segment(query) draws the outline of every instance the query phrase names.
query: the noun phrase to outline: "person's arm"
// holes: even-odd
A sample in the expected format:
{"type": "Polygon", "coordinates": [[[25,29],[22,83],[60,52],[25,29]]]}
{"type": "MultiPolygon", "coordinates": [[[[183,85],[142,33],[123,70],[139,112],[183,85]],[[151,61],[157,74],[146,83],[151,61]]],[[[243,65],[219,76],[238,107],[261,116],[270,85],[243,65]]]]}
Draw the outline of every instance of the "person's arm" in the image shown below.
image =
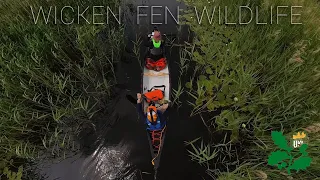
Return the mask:
{"type": "Polygon", "coordinates": [[[165,118],[164,114],[159,110],[157,110],[157,113],[160,119],[161,125],[164,121],[165,122],[166,119],[165,118]]]}
{"type": "Polygon", "coordinates": [[[161,42],[161,46],[163,53],[164,57],[166,54],[165,45],[165,41],[164,40],[161,42]]]}
{"type": "Polygon", "coordinates": [[[151,40],[149,39],[148,39],[145,44],[146,47],[152,48],[153,45],[151,40]]]}
{"type": "MultiPolygon", "coordinates": [[[[149,57],[150,57],[150,53],[149,48],[150,50],[153,46],[152,42],[151,42],[149,39],[145,45],[147,48],[145,52],[145,56],[144,57],[145,59],[149,57]]],[[[144,64],[143,61],[142,64],[144,64]]]]}
{"type": "Polygon", "coordinates": [[[161,121],[162,124],[166,119],[167,115],[166,111],[167,113],[168,104],[163,104],[163,105],[157,108],[157,110],[159,117],[161,121]]]}
{"type": "Polygon", "coordinates": [[[157,108],[157,110],[158,110],[163,114],[167,109],[169,105],[168,104],[164,104],[157,108]]]}
{"type": "Polygon", "coordinates": [[[167,38],[165,34],[162,35],[163,44],[165,44],[167,39],[167,38]]]}
{"type": "Polygon", "coordinates": [[[146,118],[146,116],[144,112],[143,113],[142,103],[140,102],[141,103],[137,103],[137,108],[139,115],[142,119],[143,120],[147,119],[146,118]]]}
{"type": "Polygon", "coordinates": [[[143,110],[142,105],[142,98],[140,97],[142,97],[140,93],[137,93],[137,109],[140,117],[144,120],[146,117],[146,116],[143,110]]]}

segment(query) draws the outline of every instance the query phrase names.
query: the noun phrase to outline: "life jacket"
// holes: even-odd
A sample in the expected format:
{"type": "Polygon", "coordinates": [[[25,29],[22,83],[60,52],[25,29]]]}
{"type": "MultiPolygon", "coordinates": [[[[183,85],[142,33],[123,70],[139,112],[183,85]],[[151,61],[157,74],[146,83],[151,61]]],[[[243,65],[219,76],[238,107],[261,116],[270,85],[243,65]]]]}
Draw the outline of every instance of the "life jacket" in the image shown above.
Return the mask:
{"type": "Polygon", "coordinates": [[[146,121],[148,126],[147,129],[152,131],[157,130],[158,130],[162,129],[163,125],[162,125],[159,117],[158,117],[156,122],[157,123],[153,124],[147,119],[146,121]]]}
{"type": "Polygon", "coordinates": [[[155,102],[163,99],[164,98],[164,94],[165,86],[163,85],[161,86],[156,86],[152,87],[149,91],[148,89],[148,92],[144,93],[144,96],[146,100],[148,103],[153,102],[155,102]],[[159,88],[163,87],[161,88],[164,88],[164,90],[156,89],[154,89],[158,87],[159,88]]]}
{"type": "Polygon", "coordinates": [[[150,54],[155,55],[161,55],[163,52],[161,46],[161,40],[158,42],[156,42],[153,38],[152,40],[153,48],[150,49],[150,54]]]}
{"type": "Polygon", "coordinates": [[[150,121],[152,123],[156,122],[157,118],[158,118],[157,113],[157,108],[153,105],[152,105],[148,107],[147,110],[147,117],[148,121],[150,121]]]}
{"type": "Polygon", "coordinates": [[[167,63],[166,58],[162,58],[156,61],[153,60],[149,58],[147,58],[146,61],[146,68],[152,70],[159,71],[163,70],[166,67],[167,63]]]}
{"type": "Polygon", "coordinates": [[[152,38],[153,46],[156,48],[160,48],[161,44],[161,40],[157,42],[153,39],[152,38]]]}
{"type": "Polygon", "coordinates": [[[157,130],[162,128],[160,119],[157,113],[158,113],[156,108],[153,103],[153,105],[150,105],[147,109],[147,116],[146,120],[148,127],[147,129],[150,130],[157,130]]]}

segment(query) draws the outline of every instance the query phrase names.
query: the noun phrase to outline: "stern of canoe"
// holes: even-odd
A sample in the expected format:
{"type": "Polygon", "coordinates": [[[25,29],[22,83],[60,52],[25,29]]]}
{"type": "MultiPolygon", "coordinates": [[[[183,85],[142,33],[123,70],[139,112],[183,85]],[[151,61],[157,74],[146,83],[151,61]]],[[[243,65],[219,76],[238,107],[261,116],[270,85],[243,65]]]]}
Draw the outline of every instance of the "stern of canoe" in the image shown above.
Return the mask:
{"type": "Polygon", "coordinates": [[[152,163],[154,167],[154,169],[157,169],[159,167],[160,163],[160,159],[162,150],[164,143],[165,136],[166,130],[166,125],[163,129],[156,131],[151,131],[147,130],[148,137],[151,153],[152,159],[152,163]]]}

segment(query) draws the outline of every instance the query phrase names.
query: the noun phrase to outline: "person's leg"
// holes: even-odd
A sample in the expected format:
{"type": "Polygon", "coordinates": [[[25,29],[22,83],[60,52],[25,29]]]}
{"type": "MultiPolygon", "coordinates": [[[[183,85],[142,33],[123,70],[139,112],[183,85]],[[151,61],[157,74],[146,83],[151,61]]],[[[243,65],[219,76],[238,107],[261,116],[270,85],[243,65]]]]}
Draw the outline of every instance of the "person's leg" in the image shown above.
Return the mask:
{"type": "Polygon", "coordinates": [[[164,113],[168,107],[168,104],[165,104],[161,105],[161,106],[156,109],[162,112],[163,113],[164,113]]]}
{"type": "Polygon", "coordinates": [[[155,55],[155,59],[153,60],[157,61],[165,57],[164,54],[163,47],[162,49],[162,53],[158,55],[155,55]]]}
{"type": "Polygon", "coordinates": [[[152,59],[155,61],[157,61],[163,57],[163,55],[161,54],[159,55],[152,55],[152,59]]]}

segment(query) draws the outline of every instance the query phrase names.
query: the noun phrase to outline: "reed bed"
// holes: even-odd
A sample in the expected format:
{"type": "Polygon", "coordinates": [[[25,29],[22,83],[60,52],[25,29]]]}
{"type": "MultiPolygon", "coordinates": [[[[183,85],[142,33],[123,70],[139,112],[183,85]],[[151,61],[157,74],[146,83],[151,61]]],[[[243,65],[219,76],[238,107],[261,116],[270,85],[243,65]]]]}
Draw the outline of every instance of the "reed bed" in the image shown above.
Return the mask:
{"type": "MultiPolygon", "coordinates": [[[[40,16],[36,25],[33,20],[30,5],[36,13],[41,5],[47,14],[50,6],[56,6],[59,11],[63,6],[82,7],[92,6],[98,4],[108,5],[112,7],[118,7],[118,0],[111,1],[101,0],[95,2],[84,0],[43,1],[27,0],[0,1],[0,30],[0,55],[0,132],[0,174],[4,173],[12,177],[10,170],[15,170],[17,164],[14,159],[21,158],[33,161],[39,154],[48,152],[54,155],[63,155],[67,149],[74,149],[76,137],[84,127],[93,127],[94,119],[110,98],[111,88],[115,81],[114,66],[120,58],[124,47],[123,40],[123,27],[110,19],[109,24],[97,25],[89,24],[84,21],[67,25],[61,23],[61,19],[57,19],[57,24],[54,23],[54,13],[50,14],[48,23],[40,16]]],[[[66,10],[64,16],[66,21],[76,14],[66,10]]],[[[83,16],[92,22],[92,14],[86,12],[83,16]]],[[[21,169],[15,171],[21,174],[21,169]]],[[[106,22],[105,18],[100,21],[106,22]]]]}
{"type": "Polygon", "coordinates": [[[145,58],[143,57],[141,57],[141,46],[143,42],[142,38],[141,38],[140,34],[136,34],[136,36],[135,41],[132,41],[133,45],[133,55],[134,53],[133,57],[137,59],[137,61],[139,64],[141,71],[143,71],[143,62],[142,64],[141,59],[145,58]]]}
{"type": "MultiPolygon", "coordinates": [[[[292,1],[270,0],[247,1],[231,0],[227,1],[183,0],[190,8],[184,12],[184,22],[194,32],[195,36],[191,43],[184,44],[191,56],[189,62],[195,62],[198,68],[195,78],[186,84],[187,92],[193,100],[188,103],[193,107],[192,116],[201,115],[214,138],[217,133],[225,132],[228,136],[227,141],[208,142],[208,145],[200,145],[195,150],[196,144],[192,145],[190,156],[195,160],[208,167],[208,173],[215,179],[320,179],[320,160],[317,154],[319,150],[319,132],[316,124],[319,122],[320,92],[320,51],[319,20],[320,14],[318,10],[320,6],[318,1],[292,1]],[[269,154],[277,148],[271,139],[271,134],[273,130],[282,132],[289,139],[299,130],[308,130],[309,144],[307,151],[312,160],[311,166],[304,170],[290,174],[275,167],[267,165],[269,154]],[[239,6],[247,6],[254,10],[259,6],[260,22],[268,22],[270,15],[270,7],[283,6],[302,6],[301,16],[299,20],[304,25],[292,25],[289,18],[280,19],[279,24],[273,24],[259,25],[252,23],[245,25],[227,25],[218,23],[218,14],[215,15],[211,25],[205,13],[203,22],[199,25],[194,9],[195,6],[200,14],[205,6],[208,10],[210,18],[214,6],[227,7],[229,12],[228,17],[229,22],[237,22],[239,17],[237,13],[239,6]],[[206,146],[210,147],[211,151],[202,151],[206,146]],[[224,147],[224,152],[218,147],[224,147]]],[[[244,20],[248,20],[249,12],[241,14],[244,20]]],[[[281,12],[290,13],[288,9],[281,12]]],[[[226,18],[222,13],[222,19],[226,18]]],[[[274,13],[273,18],[277,18],[274,13]]]]}

